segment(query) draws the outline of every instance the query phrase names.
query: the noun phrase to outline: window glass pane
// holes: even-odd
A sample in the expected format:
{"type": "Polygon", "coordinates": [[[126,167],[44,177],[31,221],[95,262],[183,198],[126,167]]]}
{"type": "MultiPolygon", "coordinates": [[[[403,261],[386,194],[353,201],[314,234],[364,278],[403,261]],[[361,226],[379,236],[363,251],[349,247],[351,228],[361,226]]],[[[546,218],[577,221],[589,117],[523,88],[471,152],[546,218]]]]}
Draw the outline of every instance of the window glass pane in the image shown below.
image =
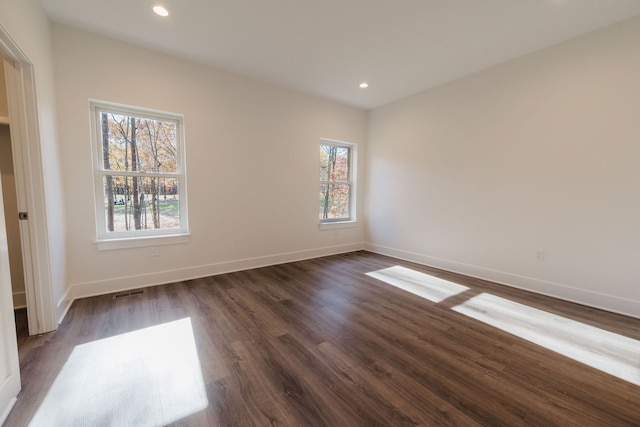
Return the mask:
{"type": "Polygon", "coordinates": [[[342,147],[326,144],[320,144],[320,181],[349,181],[349,170],[350,164],[349,160],[350,152],[350,148],[346,147],[342,147]]]}
{"type": "Polygon", "coordinates": [[[349,194],[350,190],[350,185],[346,184],[328,184],[320,186],[320,207],[319,220],[336,219],[349,219],[350,206],[350,198],[349,194]]]}
{"type": "Polygon", "coordinates": [[[106,224],[106,231],[112,231],[119,232],[133,230],[164,229],[180,228],[179,188],[177,179],[150,177],[105,176],[104,183],[104,200],[106,224]]]}
{"type": "Polygon", "coordinates": [[[100,112],[100,123],[103,159],[103,166],[105,170],[120,171],[135,171],[169,173],[177,173],[177,145],[176,126],[175,122],[150,119],[112,113],[100,112]]]}

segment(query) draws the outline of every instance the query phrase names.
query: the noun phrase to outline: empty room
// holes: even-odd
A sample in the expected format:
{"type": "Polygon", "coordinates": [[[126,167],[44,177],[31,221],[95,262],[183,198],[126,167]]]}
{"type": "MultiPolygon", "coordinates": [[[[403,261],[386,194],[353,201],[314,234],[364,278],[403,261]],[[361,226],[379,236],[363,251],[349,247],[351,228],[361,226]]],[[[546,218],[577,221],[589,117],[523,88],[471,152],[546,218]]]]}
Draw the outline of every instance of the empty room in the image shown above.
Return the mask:
{"type": "Polygon", "coordinates": [[[0,3],[0,410],[0,426],[639,426],[640,418],[640,2],[633,0],[272,1],[4,0],[0,3]]]}

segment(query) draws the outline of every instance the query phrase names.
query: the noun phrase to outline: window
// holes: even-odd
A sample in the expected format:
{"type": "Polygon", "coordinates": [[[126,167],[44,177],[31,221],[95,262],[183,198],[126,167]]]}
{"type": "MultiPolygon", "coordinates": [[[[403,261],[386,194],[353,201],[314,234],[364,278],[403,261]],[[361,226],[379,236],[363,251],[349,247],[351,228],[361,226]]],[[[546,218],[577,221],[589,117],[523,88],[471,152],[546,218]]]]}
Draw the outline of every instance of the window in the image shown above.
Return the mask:
{"type": "MultiPolygon", "coordinates": [[[[158,239],[144,239],[188,234],[182,115],[152,111],[139,108],[99,102],[91,102],[93,125],[94,162],[97,238],[100,249],[100,242],[129,241],[124,245],[106,245],[103,249],[122,247],[141,246],[140,242],[145,240],[151,245],[165,243],[158,239]],[[131,244],[131,239],[138,240],[138,244],[131,244]]],[[[169,243],[178,240],[174,239],[164,242],[169,243]]]]}
{"type": "Polygon", "coordinates": [[[322,139],[320,145],[320,172],[319,217],[320,223],[343,222],[355,221],[355,185],[354,181],[355,157],[356,144],[326,140],[322,139]]]}

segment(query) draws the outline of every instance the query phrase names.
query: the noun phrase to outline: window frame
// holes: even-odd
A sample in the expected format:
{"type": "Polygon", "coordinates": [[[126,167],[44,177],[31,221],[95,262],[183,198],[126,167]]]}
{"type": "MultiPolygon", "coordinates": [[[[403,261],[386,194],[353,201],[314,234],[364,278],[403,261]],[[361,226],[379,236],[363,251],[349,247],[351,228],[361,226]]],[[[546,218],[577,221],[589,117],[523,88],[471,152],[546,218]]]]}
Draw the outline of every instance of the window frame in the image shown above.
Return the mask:
{"type": "Polygon", "coordinates": [[[98,100],[89,99],[91,123],[92,166],[94,179],[94,201],[96,232],[96,243],[99,250],[120,249],[124,248],[184,243],[190,241],[189,234],[187,184],[184,127],[184,116],[181,114],[98,100]],[[136,171],[107,171],[104,167],[101,121],[100,115],[104,112],[175,123],[176,127],[176,173],[136,171]],[[175,179],[178,183],[180,227],[173,229],[157,229],[118,231],[106,231],[106,212],[104,204],[104,178],[109,175],[115,176],[157,177],[175,179]]]}
{"type": "Polygon", "coordinates": [[[345,184],[349,185],[349,216],[346,218],[329,218],[325,219],[319,218],[319,229],[328,229],[352,227],[356,225],[356,203],[357,187],[356,183],[357,171],[357,144],[349,142],[324,138],[320,138],[320,148],[324,145],[328,145],[336,147],[349,149],[349,175],[347,181],[341,181],[319,180],[319,189],[324,185],[335,184],[345,184]]]}

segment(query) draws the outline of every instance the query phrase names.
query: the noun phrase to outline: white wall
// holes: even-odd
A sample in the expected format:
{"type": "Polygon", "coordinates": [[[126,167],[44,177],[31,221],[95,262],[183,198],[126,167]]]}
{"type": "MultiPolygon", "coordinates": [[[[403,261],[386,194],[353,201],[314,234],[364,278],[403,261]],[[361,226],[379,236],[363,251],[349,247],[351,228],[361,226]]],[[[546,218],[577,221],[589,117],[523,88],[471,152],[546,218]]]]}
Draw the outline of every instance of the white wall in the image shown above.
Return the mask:
{"type": "MultiPolygon", "coordinates": [[[[0,25],[28,58],[34,69],[39,133],[39,139],[32,139],[32,143],[39,143],[37,149],[30,147],[32,153],[39,152],[41,156],[32,159],[36,168],[42,167],[35,175],[43,181],[36,185],[44,194],[45,200],[46,219],[38,218],[37,240],[44,271],[38,272],[38,286],[51,286],[50,292],[44,292],[58,302],[64,299],[67,289],[65,250],[65,237],[64,204],[59,202],[65,198],[61,179],[55,110],[55,95],[53,77],[53,64],[49,22],[42,8],[37,0],[3,0],[0,4],[0,25]]],[[[58,305],[56,316],[59,321],[67,306],[68,300],[58,305]]],[[[53,326],[52,322],[45,318],[45,324],[53,326]]],[[[40,301],[45,305],[49,301],[40,301]]],[[[32,212],[32,219],[37,214],[32,212]]]]}
{"type": "Polygon", "coordinates": [[[640,317],[640,166],[640,17],[601,30],[416,95],[370,112],[368,125],[367,174],[368,247],[376,251],[640,317]],[[545,251],[544,262],[534,260],[537,250],[545,251]]]}
{"type": "Polygon", "coordinates": [[[358,143],[361,156],[365,154],[366,115],[363,111],[252,80],[64,26],[53,25],[60,134],[63,145],[63,164],[67,211],[69,281],[74,287],[74,295],[81,296],[152,284],[360,248],[364,237],[362,221],[355,229],[318,230],[318,146],[322,137],[358,143]],[[95,242],[90,130],[88,102],[91,98],[180,113],[185,116],[189,210],[191,243],[159,246],[159,256],[151,257],[151,248],[98,251],[95,242]]]}

